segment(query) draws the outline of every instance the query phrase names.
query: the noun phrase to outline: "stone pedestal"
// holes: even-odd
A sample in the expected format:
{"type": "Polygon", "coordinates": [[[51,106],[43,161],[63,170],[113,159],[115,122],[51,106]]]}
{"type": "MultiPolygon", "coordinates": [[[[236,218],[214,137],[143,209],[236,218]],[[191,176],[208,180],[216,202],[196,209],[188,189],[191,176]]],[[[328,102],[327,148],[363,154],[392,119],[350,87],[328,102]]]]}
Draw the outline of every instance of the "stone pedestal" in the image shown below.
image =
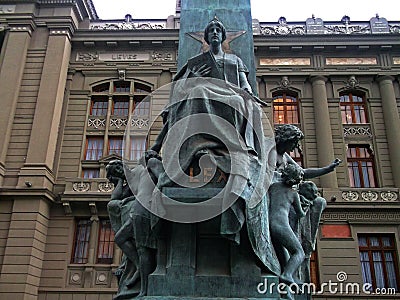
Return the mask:
{"type": "MultiPolygon", "coordinates": [[[[264,274],[261,265],[254,254],[247,236],[246,227],[242,229],[240,246],[220,236],[220,217],[216,217],[210,220],[193,224],[184,224],[164,221],[163,228],[163,237],[159,243],[157,266],[156,270],[149,277],[148,296],[144,299],[281,299],[276,290],[279,280],[276,275],[264,274]],[[273,282],[276,286],[265,294],[259,293],[257,287],[261,282],[265,282],[265,278],[269,284],[273,282]]],[[[170,192],[174,190],[166,188],[162,191],[171,198],[170,192]]],[[[179,194],[184,196],[185,188],[179,194]]],[[[183,197],[179,201],[186,202],[183,197]]],[[[187,197],[192,198],[192,194],[187,197]]]]}

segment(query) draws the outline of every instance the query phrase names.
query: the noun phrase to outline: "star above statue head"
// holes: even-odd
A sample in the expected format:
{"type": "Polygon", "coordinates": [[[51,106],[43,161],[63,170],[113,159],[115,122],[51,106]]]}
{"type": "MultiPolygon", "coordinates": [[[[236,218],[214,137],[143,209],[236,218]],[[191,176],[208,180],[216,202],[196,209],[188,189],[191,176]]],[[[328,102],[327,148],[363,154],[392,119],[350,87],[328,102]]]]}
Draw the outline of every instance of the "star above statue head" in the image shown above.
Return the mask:
{"type": "MultiPolygon", "coordinates": [[[[237,38],[246,33],[246,31],[226,31],[226,38],[222,44],[222,50],[227,53],[231,53],[232,51],[230,48],[230,43],[237,38]]],[[[189,36],[202,44],[202,45],[201,49],[203,53],[209,50],[209,46],[206,42],[204,38],[204,31],[200,31],[198,32],[189,32],[187,33],[189,36]]],[[[212,21],[211,22],[215,21],[220,22],[216,15],[215,15],[212,21]]]]}

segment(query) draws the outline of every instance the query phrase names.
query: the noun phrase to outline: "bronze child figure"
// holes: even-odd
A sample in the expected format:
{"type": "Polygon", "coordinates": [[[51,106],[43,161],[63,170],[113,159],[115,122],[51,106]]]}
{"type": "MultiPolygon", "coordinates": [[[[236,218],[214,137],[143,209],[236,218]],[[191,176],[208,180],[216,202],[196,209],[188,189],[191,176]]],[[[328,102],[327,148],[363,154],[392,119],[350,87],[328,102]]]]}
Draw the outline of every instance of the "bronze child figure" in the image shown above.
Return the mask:
{"type": "Polygon", "coordinates": [[[289,163],[281,172],[281,180],[273,183],[269,188],[270,204],[270,213],[269,217],[271,238],[281,267],[281,273],[280,278],[282,282],[289,284],[295,283],[293,276],[304,260],[305,256],[302,246],[298,238],[291,228],[289,221],[289,215],[292,205],[298,218],[304,217],[305,213],[302,208],[299,195],[293,186],[301,182],[303,175],[303,170],[299,167],[289,163]]]}

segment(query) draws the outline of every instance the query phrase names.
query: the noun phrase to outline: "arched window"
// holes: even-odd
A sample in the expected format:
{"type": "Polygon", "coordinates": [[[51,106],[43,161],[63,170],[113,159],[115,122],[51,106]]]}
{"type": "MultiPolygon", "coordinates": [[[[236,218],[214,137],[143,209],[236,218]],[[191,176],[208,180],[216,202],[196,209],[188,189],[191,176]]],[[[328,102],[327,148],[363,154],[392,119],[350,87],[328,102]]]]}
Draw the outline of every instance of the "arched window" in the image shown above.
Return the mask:
{"type": "Polygon", "coordinates": [[[274,124],[299,124],[299,103],[296,95],[287,93],[277,93],[273,95],[273,120],[274,124]]]}
{"type": "Polygon", "coordinates": [[[366,108],[366,104],[365,95],[361,94],[349,93],[340,93],[340,104],[342,120],[342,124],[363,124],[368,123],[366,108]]]}

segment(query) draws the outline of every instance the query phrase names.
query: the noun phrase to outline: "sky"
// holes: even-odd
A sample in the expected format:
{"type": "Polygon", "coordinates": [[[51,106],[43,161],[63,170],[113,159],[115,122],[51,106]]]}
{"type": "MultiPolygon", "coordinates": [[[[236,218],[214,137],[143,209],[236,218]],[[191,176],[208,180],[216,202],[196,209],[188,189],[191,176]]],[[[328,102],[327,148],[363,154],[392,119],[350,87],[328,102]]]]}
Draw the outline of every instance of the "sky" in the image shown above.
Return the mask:
{"type": "MultiPolygon", "coordinates": [[[[250,0],[252,8],[252,17],[258,19],[263,22],[277,22],[280,17],[284,16],[288,22],[299,21],[303,22],[314,14],[316,17],[321,18],[325,21],[340,21],[344,15],[348,15],[351,21],[366,21],[378,14],[390,21],[400,21],[400,0],[360,0],[354,1],[348,0],[320,1],[310,0],[312,1],[286,0],[275,1],[263,0],[250,0]]],[[[175,8],[176,0],[143,0],[139,1],[135,0],[92,0],[98,14],[101,19],[123,19],[126,14],[131,14],[134,19],[146,19],[157,18],[164,19],[175,13],[175,8]]]]}

